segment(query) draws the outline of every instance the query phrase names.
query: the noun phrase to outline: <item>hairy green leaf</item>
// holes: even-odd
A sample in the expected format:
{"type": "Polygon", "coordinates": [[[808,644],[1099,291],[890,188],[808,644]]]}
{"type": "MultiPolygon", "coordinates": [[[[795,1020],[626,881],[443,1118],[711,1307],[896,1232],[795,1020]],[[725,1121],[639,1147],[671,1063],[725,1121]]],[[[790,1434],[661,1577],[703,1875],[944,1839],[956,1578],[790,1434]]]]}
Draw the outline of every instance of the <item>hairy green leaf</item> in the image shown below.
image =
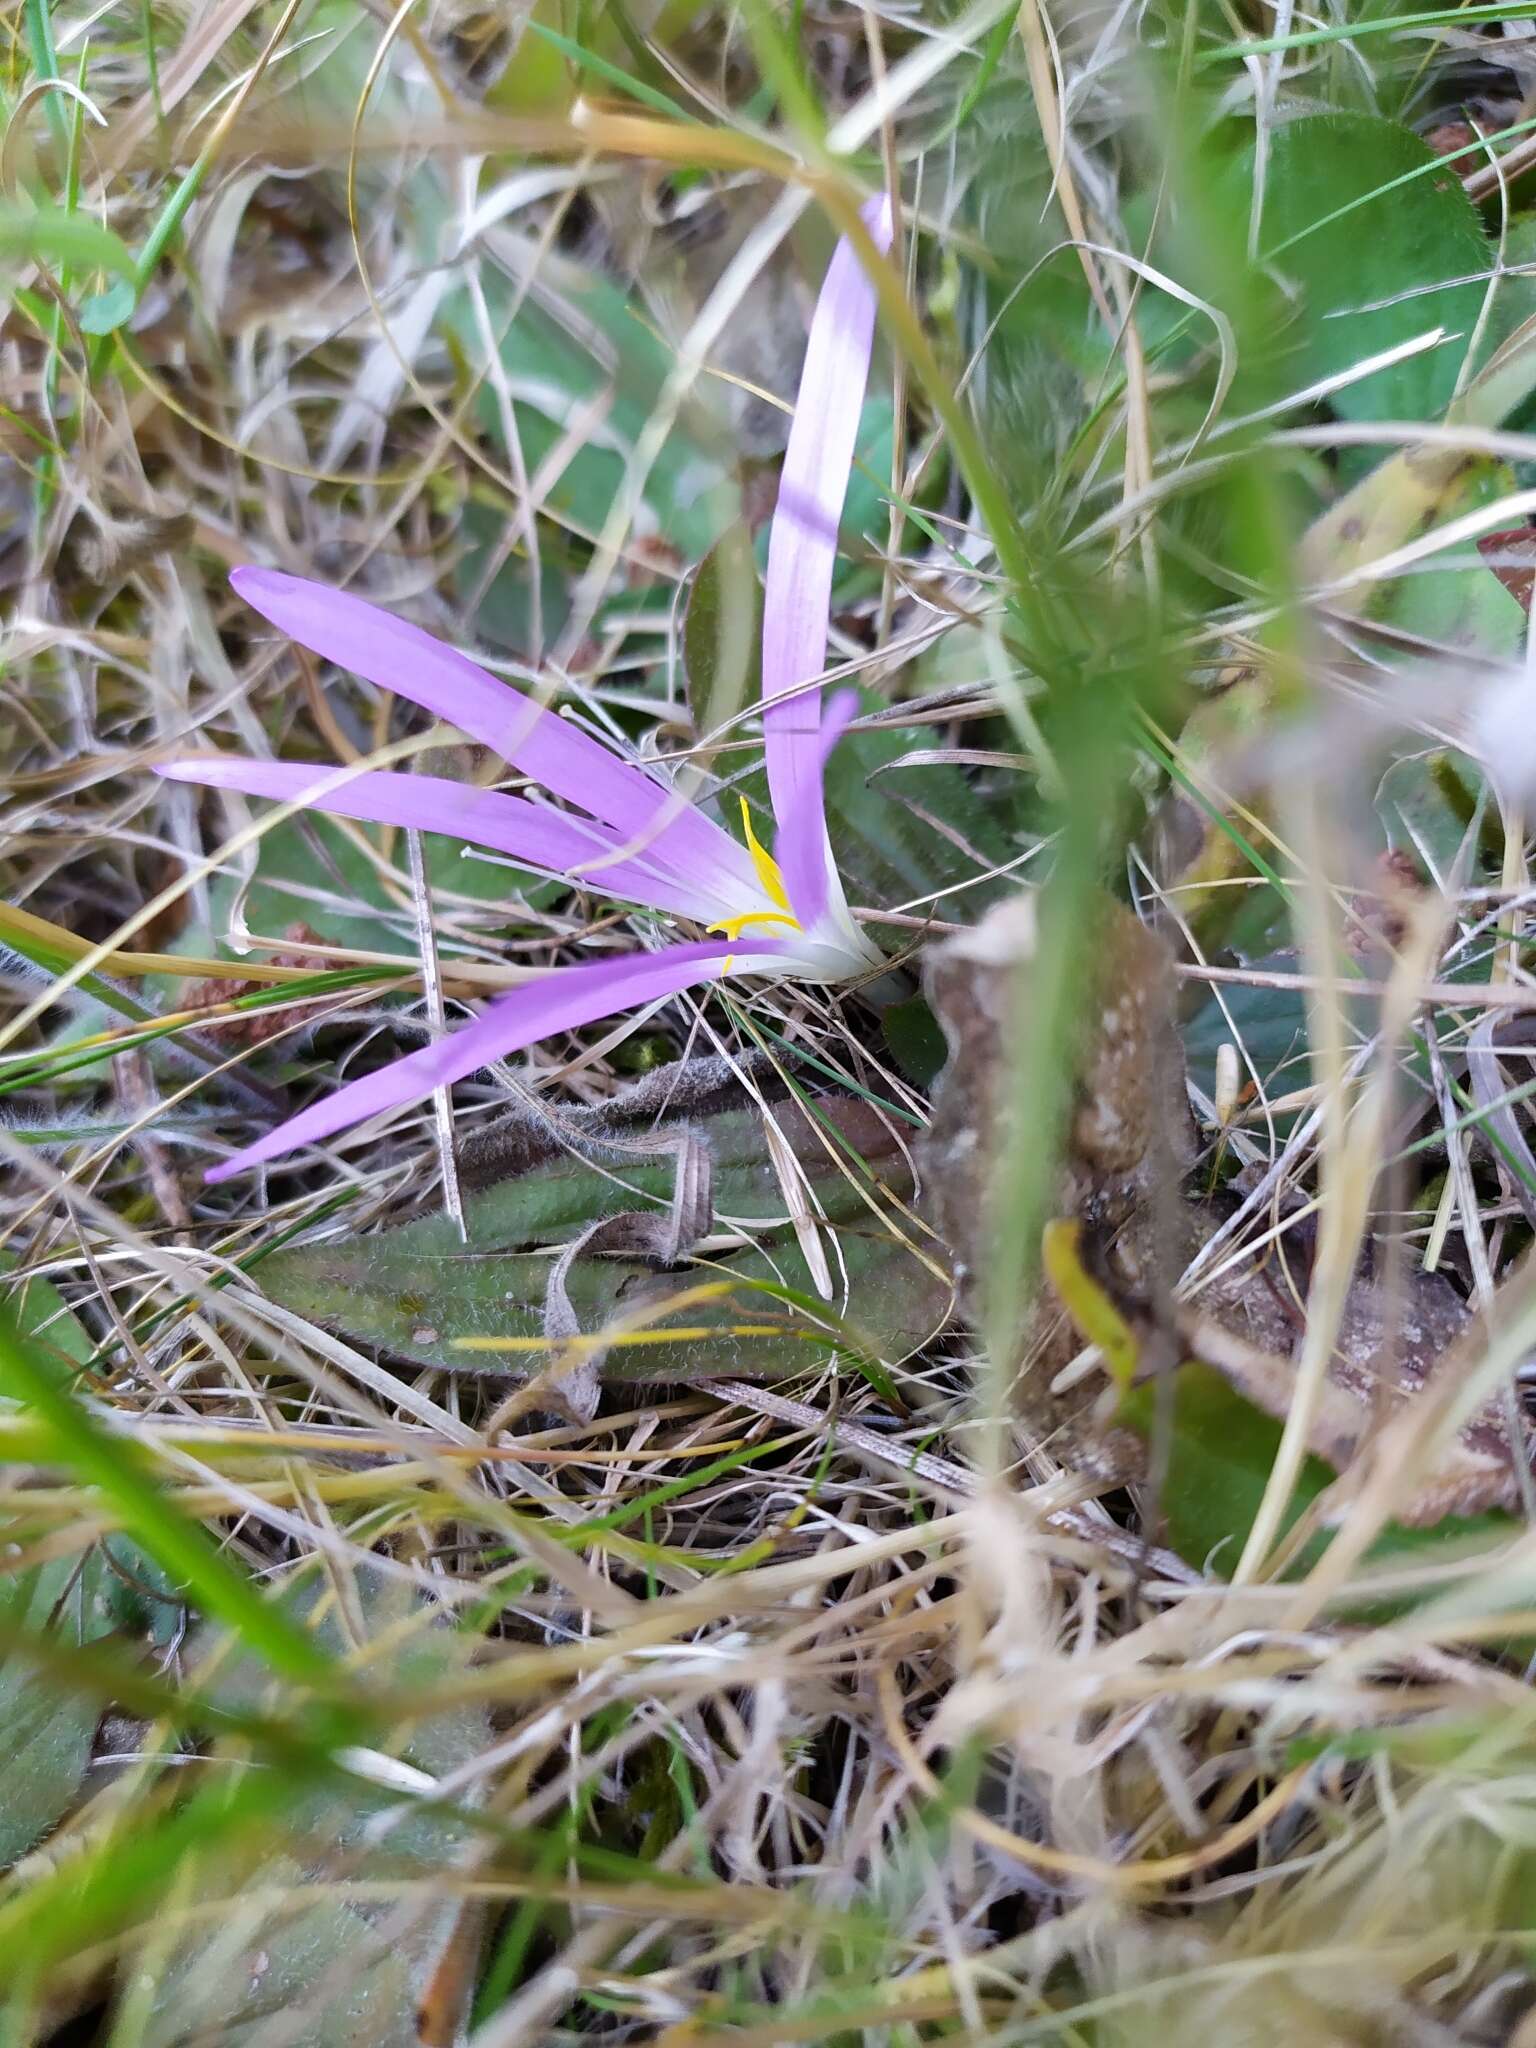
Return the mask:
{"type": "MultiPolygon", "coordinates": [[[[1297,294],[1292,380],[1296,386],[1347,371],[1360,361],[1441,326],[1448,341],[1342,388],[1330,399],[1335,410],[1349,419],[1433,420],[1449,403],[1482,303],[1491,253],[1477,214],[1452,171],[1419,177],[1407,192],[1389,189],[1401,177],[1435,162],[1426,143],[1398,123],[1368,115],[1329,113],[1283,122],[1271,133],[1260,241],[1269,263],[1297,294]]],[[[1247,192],[1235,189],[1234,200],[1246,206],[1247,192]]]]}
{"type": "MultiPolygon", "coordinates": [[[[806,1370],[841,1346],[883,1361],[903,1359],[943,1322],[950,1289],[932,1254],[892,1201],[911,1188],[905,1157],[877,1113],[852,1097],[816,1102],[813,1116],[784,1104],[773,1111],[824,1218],[817,1234],[834,1283],[834,1300],[825,1303],[791,1221],[757,1110],[716,1113],[695,1126],[713,1160],[714,1238],[679,1270],[661,1273],[646,1261],[623,1257],[579,1258],[566,1287],[583,1334],[597,1333],[619,1317],[641,1330],[677,1328],[709,1334],[617,1345],[603,1369],[609,1377],[664,1383],[718,1376],[775,1378],[806,1370]]],[[[428,1217],[379,1234],[279,1253],[262,1264],[263,1283],[276,1300],[352,1336],[421,1362],[524,1374],[545,1362],[539,1351],[467,1352],[454,1349],[461,1339],[539,1339],[554,1250],[606,1216],[667,1206],[677,1166],[670,1156],[637,1157],[621,1144],[561,1154],[466,1197],[467,1245],[447,1217],[428,1217]]]]}

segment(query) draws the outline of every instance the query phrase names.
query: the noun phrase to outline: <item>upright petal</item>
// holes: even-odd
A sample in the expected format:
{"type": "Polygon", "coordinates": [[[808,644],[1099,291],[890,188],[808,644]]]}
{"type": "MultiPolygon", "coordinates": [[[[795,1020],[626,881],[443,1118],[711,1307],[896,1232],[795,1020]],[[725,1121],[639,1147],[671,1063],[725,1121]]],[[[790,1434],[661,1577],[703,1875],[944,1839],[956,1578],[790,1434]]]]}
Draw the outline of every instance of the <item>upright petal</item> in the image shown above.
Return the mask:
{"type": "MultiPolygon", "coordinates": [[[[732,956],[739,972],[745,964],[742,947],[725,941],[704,941],[672,947],[656,954],[637,954],[557,969],[492,1000],[474,1022],[330,1094],[205,1174],[210,1183],[225,1180],[256,1163],[269,1160],[382,1113],[409,1105],[497,1060],[517,1052],[558,1031],[576,1028],[717,977],[732,956]]],[[[771,941],[753,939],[750,954],[768,965],[783,949],[771,941]]]]}
{"type": "Polygon", "coordinates": [[[491,848],[529,866],[574,877],[592,890],[709,923],[721,916],[720,894],[691,886],[645,858],[622,859],[612,830],[583,817],[555,811],[515,796],[461,785],[444,778],[209,755],[157,764],[157,772],[168,779],[236,790],[255,796],[294,801],[337,815],[442,834],[491,848]]]}
{"type": "MultiPolygon", "coordinates": [[[[815,308],[770,534],[766,579],[762,669],[766,761],[772,802],[781,830],[793,814],[799,831],[814,832],[827,860],[824,810],[821,802],[820,691],[813,685],[826,666],[829,609],[839,521],[851,469],[872,351],[876,295],[852,244],[845,237],[835,250],[815,308]]],[[[891,199],[882,194],[865,205],[862,219],[883,253],[893,236],[891,199]]]]}
{"type": "Polygon", "coordinates": [[[421,706],[470,735],[546,788],[603,821],[679,874],[705,879],[724,868],[751,886],[751,864],[733,839],[678,795],[574,725],[549,711],[423,630],[350,593],[270,569],[243,567],[232,572],[231,583],[243,599],[282,632],[319,655],[421,706]]]}
{"type": "Polygon", "coordinates": [[[831,909],[832,913],[846,912],[841,883],[830,860],[824,808],[824,770],[834,747],[859,709],[857,692],[846,689],[835,692],[825,707],[820,727],[805,747],[805,770],[781,815],[776,855],[786,892],[803,929],[812,935],[831,909]]]}

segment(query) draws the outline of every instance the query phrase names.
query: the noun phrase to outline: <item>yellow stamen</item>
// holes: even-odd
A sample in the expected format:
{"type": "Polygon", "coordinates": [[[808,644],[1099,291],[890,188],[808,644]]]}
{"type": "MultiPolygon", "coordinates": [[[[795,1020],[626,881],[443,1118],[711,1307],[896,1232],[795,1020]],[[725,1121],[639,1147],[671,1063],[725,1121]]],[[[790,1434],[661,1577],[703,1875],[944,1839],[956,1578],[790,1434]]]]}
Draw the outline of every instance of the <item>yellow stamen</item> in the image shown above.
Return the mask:
{"type": "MultiPolygon", "coordinates": [[[[785,912],[790,912],[791,906],[778,864],[758,839],[753,828],[747,801],[743,795],[740,800],[743,824],[749,852],[759,877],[769,898],[785,912]]],[[[798,922],[791,917],[787,920],[798,930],[798,922]]]]}
{"type": "MultiPolygon", "coordinates": [[[[739,939],[747,926],[754,925],[779,925],[796,932],[803,928],[793,914],[778,864],[758,839],[753,828],[746,798],[741,797],[742,819],[749,852],[765,892],[781,908],[776,911],[750,911],[716,921],[706,928],[711,933],[719,932],[733,942],[739,939]]],[[[729,972],[734,958],[728,955],[721,972],[729,972]]]]}
{"type": "Polygon", "coordinates": [[[796,931],[800,929],[799,923],[792,915],[769,912],[749,912],[713,922],[706,928],[709,933],[718,932],[733,941],[739,938],[746,926],[753,924],[782,925],[796,931]]]}

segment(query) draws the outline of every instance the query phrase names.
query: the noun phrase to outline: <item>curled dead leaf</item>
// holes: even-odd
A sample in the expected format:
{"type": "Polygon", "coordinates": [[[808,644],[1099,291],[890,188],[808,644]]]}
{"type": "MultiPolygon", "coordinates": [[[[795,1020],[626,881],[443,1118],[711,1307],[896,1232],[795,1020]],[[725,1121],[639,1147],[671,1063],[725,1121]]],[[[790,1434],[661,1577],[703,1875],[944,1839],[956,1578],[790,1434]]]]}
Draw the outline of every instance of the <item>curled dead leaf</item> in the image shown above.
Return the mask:
{"type": "MultiPolygon", "coordinates": [[[[1124,907],[1104,909],[1098,983],[1080,1035],[1076,1094],[1045,1263],[1048,1275],[1020,1335],[1016,1403],[1027,1428],[1067,1463],[1115,1480],[1147,1470],[1147,1436],[1123,1425],[1121,1390],[1194,1361],[1215,1369],[1245,1402],[1272,1419],[1288,1415],[1305,1330],[1313,1236],[1303,1216],[1249,1259],[1228,1255],[1187,1301],[1177,1301],[1175,1279],[1230,1214],[1230,1198],[1191,1194],[1183,1181],[1196,1153],[1183,1056],[1175,1025],[1173,962],[1166,947],[1124,907]]],[[[929,1205],[953,1253],[964,1306],[975,1314],[978,1270],[992,1241],[986,1211],[1000,1144],[1029,1140],[1002,1127],[1003,1086],[1023,1025],[1036,935],[1032,900],[1020,896],[929,955],[926,987],[951,1051],[937,1086],[924,1167],[929,1205]]],[[[1353,1281],[1307,1447],[1341,1478],[1340,1508],[1381,1429],[1426,1387],[1447,1358],[1476,1342],[1480,1324],[1446,1277],[1410,1265],[1378,1271],[1367,1257],[1353,1281]]],[[[1419,1525],[1519,1505],[1532,1444],[1513,1446],[1503,1410],[1491,1403],[1470,1418],[1422,1473],[1397,1519],[1419,1525]]]]}

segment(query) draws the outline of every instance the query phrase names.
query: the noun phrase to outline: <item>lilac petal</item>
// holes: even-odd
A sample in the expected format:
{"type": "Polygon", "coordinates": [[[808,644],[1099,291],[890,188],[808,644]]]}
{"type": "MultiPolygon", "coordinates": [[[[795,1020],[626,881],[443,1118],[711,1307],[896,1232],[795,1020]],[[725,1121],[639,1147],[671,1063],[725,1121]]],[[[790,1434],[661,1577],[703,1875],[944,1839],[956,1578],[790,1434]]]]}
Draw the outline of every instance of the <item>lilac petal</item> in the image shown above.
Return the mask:
{"type": "MultiPolygon", "coordinates": [[[[499,1059],[512,1055],[559,1031],[576,1028],[716,978],[729,955],[743,961],[743,947],[719,940],[678,945],[656,954],[636,954],[554,970],[494,999],[473,1022],[324,1098],[204,1175],[211,1184],[385,1112],[409,1105],[499,1059]]],[[[789,949],[779,942],[752,940],[751,956],[775,956],[789,949]]]]}
{"type": "MultiPolygon", "coordinates": [[[[839,521],[851,469],[872,351],[876,294],[851,243],[845,238],[837,245],[815,308],[770,534],[766,578],[762,665],[766,762],[773,808],[782,828],[793,813],[798,828],[826,841],[820,793],[820,690],[808,687],[825,670],[829,611],[839,521]]],[[[888,249],[894,229],[890,196],[880,195],[865,206],[861,217],[880,251],[888,249]]],[[[790,890],[797,913],[805,923],[805,912],[790,890]]]]}
{"type": "Polygon", "coordinates": [[[550,810],[519,797],[458,784],[444,778],[261,761],[239,756],[205,756],[157,764],[162,777],[284,801],[296,800],[330,813],[468,840],[539,868],[565,874],[578,869],[577,881],[595,890],[708,923],[720,915],[720,900],[644,863],[616,857],[617,840],[611,831],[586,819],[550,810]]]}
{"type": "Polygon", "coordinates": [[[708,883],[723,867],[751,888],[751,863],[732,837],[678,796],[576,726],[558,717],[421,629],[347,592],[273,570],[249,566],[233,570],[230,581],[242,599],[283,633],[331,662],[406,698],[456,726],[554,793],[602,820],[687,879],[708,883]]]}
{"type": "Polygon", "coordinates": [[[860,708],[857,691],[846,689],[835,692],[825,707],[820,728],[807,749],[807,771],[782,818],[776,846],[776,856],[785,888],[802,928],[811,933],[828,908],[829,897],[834,890],[839,900],[834,908],[845,908],[825,825],[824,804],[824,771],[831,752],[860,708]]]}

